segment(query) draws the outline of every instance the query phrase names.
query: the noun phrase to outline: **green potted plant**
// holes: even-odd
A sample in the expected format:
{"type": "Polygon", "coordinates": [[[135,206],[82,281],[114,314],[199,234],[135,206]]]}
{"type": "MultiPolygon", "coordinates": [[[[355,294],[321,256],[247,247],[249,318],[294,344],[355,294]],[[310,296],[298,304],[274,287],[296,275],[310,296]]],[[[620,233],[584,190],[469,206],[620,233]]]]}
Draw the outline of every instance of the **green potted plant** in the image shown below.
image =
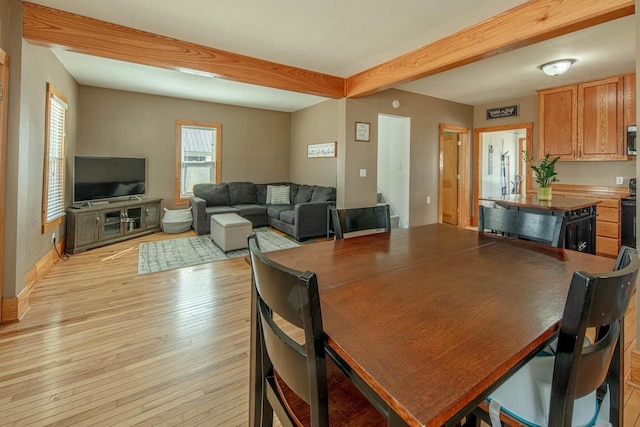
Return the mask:
{"type": "Polygon", "coordinates": [[[538,185],[538,200],[552,200],[552,191],[551,184],[558,181],[556,175],[555,166],[560,157],[560,156],[552,158],[549,153],[545,154],[539,165],[533,164],[533,156],[525,150],[522,152],[523,160],[528,163],[534,173],[534,178],[538,185]]]}

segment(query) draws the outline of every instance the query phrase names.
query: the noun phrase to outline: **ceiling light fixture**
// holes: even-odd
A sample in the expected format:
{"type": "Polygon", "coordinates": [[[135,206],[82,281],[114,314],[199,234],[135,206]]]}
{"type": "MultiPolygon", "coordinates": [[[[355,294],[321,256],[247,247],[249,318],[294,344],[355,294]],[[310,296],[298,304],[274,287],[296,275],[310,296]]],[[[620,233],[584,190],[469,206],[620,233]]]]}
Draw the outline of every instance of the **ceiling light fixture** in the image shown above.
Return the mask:
{"type": "Polygon", "coordinates": [[[550,76],[557,76],[562,74],[566,72],[572,65],[576,61],[573,59],[562,59],[543,64],[538,67],[546,74],[550,76]]]}

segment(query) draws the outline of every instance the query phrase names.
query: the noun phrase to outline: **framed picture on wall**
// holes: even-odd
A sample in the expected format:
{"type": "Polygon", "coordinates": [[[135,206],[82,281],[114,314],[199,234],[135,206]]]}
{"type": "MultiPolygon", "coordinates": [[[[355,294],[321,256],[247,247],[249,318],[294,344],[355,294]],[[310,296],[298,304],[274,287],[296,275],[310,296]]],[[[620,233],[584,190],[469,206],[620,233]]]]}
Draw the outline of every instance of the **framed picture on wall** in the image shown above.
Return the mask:
{"type": "Polygon", "coordinates": [[[356,122],[355,125],[355,139],[356,141],[360,141],[369,142],[370,140],[370,123],[360,122],[356,122]]]}

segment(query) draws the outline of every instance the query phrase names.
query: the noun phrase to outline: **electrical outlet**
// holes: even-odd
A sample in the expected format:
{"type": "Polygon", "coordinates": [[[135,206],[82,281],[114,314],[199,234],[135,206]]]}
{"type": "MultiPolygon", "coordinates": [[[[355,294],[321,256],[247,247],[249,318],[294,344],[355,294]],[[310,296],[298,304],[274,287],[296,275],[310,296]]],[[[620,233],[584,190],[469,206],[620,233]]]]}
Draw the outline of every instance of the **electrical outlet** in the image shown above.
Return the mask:
{"type": "Polygon", "coordinates": [[[56,232],[52,233],[51,241],[54,245],[56,242],[56,235],[55,233],[56,232]]]}
{"type": "Polygon", "coordinates": [[[622,177],[616,177],[616,184],[618,185],[622,185],[624,181],[624,178],[622,177]]]}
{"type": "Polygon", "coordinates": [[[430,196],[427,196],[427,204],[430,204],[431,202],[430,196]]]}

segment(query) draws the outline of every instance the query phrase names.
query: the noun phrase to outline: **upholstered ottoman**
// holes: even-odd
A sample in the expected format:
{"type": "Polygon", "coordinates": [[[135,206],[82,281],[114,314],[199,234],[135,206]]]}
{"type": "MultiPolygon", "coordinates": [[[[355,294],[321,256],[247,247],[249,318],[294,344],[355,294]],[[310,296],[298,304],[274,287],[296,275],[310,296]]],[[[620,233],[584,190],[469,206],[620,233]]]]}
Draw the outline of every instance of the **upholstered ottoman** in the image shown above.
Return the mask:
{"type": "Polygon", "coordinates": [[[234,213],[223,214],[213,215],[210,222],[211,230],[210,235],[212,240],[225,252],[238,249],[247,248],[247,236],[251,233],[252,227],[252,222],[234,213]]]}

